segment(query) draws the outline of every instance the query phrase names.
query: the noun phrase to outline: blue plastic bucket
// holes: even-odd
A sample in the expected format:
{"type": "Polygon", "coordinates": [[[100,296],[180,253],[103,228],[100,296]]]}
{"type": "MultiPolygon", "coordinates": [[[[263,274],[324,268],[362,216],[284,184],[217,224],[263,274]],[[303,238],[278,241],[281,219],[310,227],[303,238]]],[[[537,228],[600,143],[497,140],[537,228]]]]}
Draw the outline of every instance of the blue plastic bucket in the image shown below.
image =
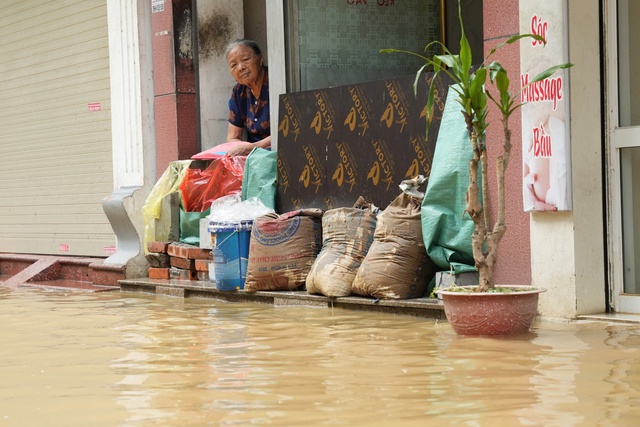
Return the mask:
{"type": "Polygon", "coordinates": [[[211,236],[212,258],[209,267],[209,278],[218,290],[231,291],[244,289],[247,267],[251,232],[253,221],[248,220],[237,223],[221,223],[211,222],[207,228],[211,236]]]}

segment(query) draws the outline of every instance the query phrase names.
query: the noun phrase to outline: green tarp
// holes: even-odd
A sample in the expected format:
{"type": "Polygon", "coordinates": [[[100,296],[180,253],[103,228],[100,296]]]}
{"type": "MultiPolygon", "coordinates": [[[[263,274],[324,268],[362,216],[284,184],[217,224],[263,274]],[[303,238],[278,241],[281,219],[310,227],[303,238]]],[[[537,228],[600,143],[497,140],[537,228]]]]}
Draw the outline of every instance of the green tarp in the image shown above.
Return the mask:
{"type": "Polygon", "coordinates": [[[469,180],[469,161],[473,155],[461,107],[457,101],[458,95],[455,91],[449,89],[437,140],[430,175],[421,210],[423,238],[428,255],[442,270],[453,270],[456,274],[469,271],[475,271],[471,243],[471,238],[474,228],[474,223],[467,214],[462,215],[466,208],[465,197],[469,180]]]}
{"type": "Polygon", "coordinates": [[[242,200],[246,200],[256,197],[267,207],[275,210],[276,196],[277,151],[272,151],[260,148],[255,148],[248,156],[246,160],[242,185],[242,200]]]}
{"type": "Polygon", "coordinates": [[[179,218],[180,224],[180,242],[187,243],[192,245],[199,246],[200,242],[200,219],[205,218],[210,214],[210,208],[208,208],[202,212],[187,212],[180,208],[179,218]]]}

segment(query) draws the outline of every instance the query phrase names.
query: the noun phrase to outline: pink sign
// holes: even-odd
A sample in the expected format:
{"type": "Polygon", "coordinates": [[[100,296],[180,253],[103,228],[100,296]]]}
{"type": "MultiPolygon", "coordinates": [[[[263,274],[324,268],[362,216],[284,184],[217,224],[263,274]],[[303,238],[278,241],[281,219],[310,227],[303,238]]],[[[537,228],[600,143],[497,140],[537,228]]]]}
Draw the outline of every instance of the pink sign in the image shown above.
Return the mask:
{"type": "Polygon", "coordinates": [[[567,88],[567,70],[561,70],[548,78],[532,84],[528,84],[539,73],[550,67],[567,62],[565,44],[565,24],[566,2],[554,0],[529,1],[520,0],[520,32],[539,35],[545,39],[546,44],[539,40],[522,41],[520,53],[521,70],[520,81],[521,87],[527,87],[521,93],[522,138],[523,168],[523,199],[525,211],[544,211],[571,210],[570,153],[568,117],[567,88]]]}

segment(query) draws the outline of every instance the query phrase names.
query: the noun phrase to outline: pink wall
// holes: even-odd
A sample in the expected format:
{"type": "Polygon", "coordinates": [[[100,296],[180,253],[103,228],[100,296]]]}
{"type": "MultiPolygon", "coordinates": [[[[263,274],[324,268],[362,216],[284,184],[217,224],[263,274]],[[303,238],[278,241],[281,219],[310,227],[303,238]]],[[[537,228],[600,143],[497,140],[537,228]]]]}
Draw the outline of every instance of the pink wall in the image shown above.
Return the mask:
{"type": "Polygon", "coordinates": [[[195,88],[195,73],[192,51],[181,51],[175,46],[188,46],[188,43],[181,43],[181,38],[190,36],[184,19],[190,15],[186,12],[191,6],[191,0],[166,0],[164,6],[164,11],[152,13],[153,58],[154,72],[154,104],[156,144],[156,173],[159,178],[171,161],[188,159],[199,151],[197,140],[197,122],[195,88]]]}
{"type": "MultiPolygon", "coordinates": [[[[495,282],[501,284],[531,284],[530,244],[529,213],[524,212],[522,196],[522,161],[521,118],[518,110],[509,122],[512,133],[512,148],[510,160],[505,179],[506,183],[506,221],[507,231],[501,242],[495,272],[495,282]]],[[[519,0],[484,0],[483,10],[485,55],[498,44],[519,32],[519,0]]],[[[504,45],[493,57],[508,70],[512,94],[519,89],[520,61],[520,53],[519,44],[504,45]]],[[[489,114],[489,119],[492,124],[487,131],[487,140],[491,145],[491,141],[502,136],[502,125],[498,113],[492,110],[489,114]]],[[[495,160],[502,148],[490,151],[490,177],[495,184],[495,160]]],[[[491,202],[496,205],[494,198],[491,202]]]]}

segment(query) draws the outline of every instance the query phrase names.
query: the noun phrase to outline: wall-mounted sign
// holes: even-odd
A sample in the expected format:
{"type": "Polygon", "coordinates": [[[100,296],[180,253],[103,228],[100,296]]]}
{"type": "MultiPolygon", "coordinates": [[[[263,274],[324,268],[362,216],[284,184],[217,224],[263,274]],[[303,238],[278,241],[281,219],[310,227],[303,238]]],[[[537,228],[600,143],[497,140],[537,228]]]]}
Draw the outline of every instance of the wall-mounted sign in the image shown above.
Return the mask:
{"type": "MultiPolygon", "coordinates": [[[[521,100],[524,104],[522,108],[523,198],[525,211],[542,211],[571,210],[570,142],[568,120],[568,70],[561,70],[545,80],[532,84],[522,91],[521,100]]],[[[535,2],[520,0],[520,32],[541,35],[547,43],[531,39],[522,39],[520,43],[520,61],[521,65],[520,86],[524,87],[541,72],[550,67],[567,62],[565,27],[566,1],[542,0],[535,2]]]]}

